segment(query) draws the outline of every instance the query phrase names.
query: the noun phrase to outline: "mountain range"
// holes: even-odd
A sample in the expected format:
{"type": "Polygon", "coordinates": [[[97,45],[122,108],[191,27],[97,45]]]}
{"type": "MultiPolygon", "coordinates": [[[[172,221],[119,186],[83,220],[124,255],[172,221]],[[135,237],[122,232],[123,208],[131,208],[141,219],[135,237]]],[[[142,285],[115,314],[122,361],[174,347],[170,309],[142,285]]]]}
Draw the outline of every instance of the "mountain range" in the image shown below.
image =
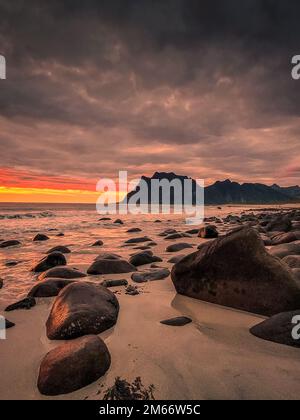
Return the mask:
{"type": "MultiPolygon", "coordinates": [[[[205,205],[237,204],[276,204],[300,202],[300,186],[281,187],[276,184],[270,186],[259,183],[243,183],[233,182],[228,179],[224,181],[218,181],[211,185],[204,188],[205,205]]],[[[171,181],[178,180],[183,187],[185,180],[192,180],[192,198],[193,204],[196,204],[196,195],[197,189],[201,188],[194,179],[182,175],[178,175],[172,172],[168,173],[164,172],[155,172],[152,177],[141,176],[141,180],[148,185],[148,203],[162,204],[161,189],[158,200],[152,199],[150,186],[152,180],[156,180],[160,181],[164,179],[171,181]]],[[[180,198],[175,196],[173,189],[171,189],[170,198],[170,204],[182,203],[184,199],[184,188],[182,188],[183,192],[180,198]]],[[[140,191],[141,182],[134,190],[128,193],[124,201],[125,202],[131,198],[140,191]]],[[[139,199],[138,202],[146,201],[145,199],[139,199]]]]}

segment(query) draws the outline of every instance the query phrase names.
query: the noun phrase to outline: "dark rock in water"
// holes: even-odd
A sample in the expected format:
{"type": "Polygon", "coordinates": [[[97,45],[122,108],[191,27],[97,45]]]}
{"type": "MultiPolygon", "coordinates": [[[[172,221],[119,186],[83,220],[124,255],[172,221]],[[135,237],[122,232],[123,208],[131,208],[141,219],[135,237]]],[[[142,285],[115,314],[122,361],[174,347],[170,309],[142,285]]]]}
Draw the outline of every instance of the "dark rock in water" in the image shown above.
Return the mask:
{"type": "Polygon", "coordinates": [[[186,232],[186,233],[192,235],[199,234],[199,229],[191,229],[187,231],[186,232]]]}
{"type": "Polygon", "coordinates": [[[33,241],[35,242],[40,241],[46,241],[50,239],[47,235],[43,234],[38,234],[34,237],[33,241]]]}
{"type": "Polygon", "coordinates": [[[17,266],[20,262],[21,261],[17,261],[11,260],[13,261],[7,261],[5,264],[6,267],[13,267],[17,266]]]}
{"type": "Polygon", "coordinates": [[[58,237],[63,237],[66,235],[63,233],[59,233],[55,236],[58,237]]]}
{"type": "Polygon", "coordinates": [[[21,245],[21,242],[17,240],[7,240],[9,241],[4,241],[0,243],[0,248],[4,248],[16,246],[21,245]]]}
{"type": "MultiPolygon", "coordinates": [[[[270,318],[255,326],[250,329],[250,332],[255,336],[265,340],[294,347],[300,347],[300,339],[293,338],[293,332],[297,324],[299,325],[300,315],[300,309],[295,311],[287,312],[277,314],[270,318]],[[296,322],[294,324],[293,321],[296,318],[294,317],[298,317],[296,322]]],[[[298,334],[300,333],[300,328],[296,329],[298,334]]]]}
{"type": "Polygon", "coordinates": [[[38,278],[39,280],[43,280],[47,278],[54,278],[71,279],[75,279],[82,278],[86,277],[86,274],[79,271],[79,270],[73,268],[62,266],[64,267],[55,267],[46,271],[46,272],[42,273],[38,278]]]}
{"type": "Polygon", "coordinates": [[[178,239],[184,237],[184,234],[177,232],[176,233],[170,234],[164,237],[166,238],[163,239],[168,240],[173,240],[178,239]]]}
{"type": "Polygon", "coordinates": [[[177,255],[168,260],[168,263],[176,264],[177,263],[183,258],[185,257],[185,254],[179,254],[181,255],[177,255]]]}
{"type": "Polygon", "coordinates": [[[37,264],[31,269],[31,271],[36,272],[43,272],[57,266],[63,266],[67,264],[67,261],[65,257],[62,253],[58,252],[53,252],[45,257],[37,264]]]}
{"type": "Polygon", "coordinates": [[[219,235],[216,226],[212,225],[208,225],[200,228],[198,236],[204,239],[213,239],[218,237],[219,235]]]}
{"type": "Polygon", "coordinates": [[[173,266],[172,275],[172,280],[178,293],[201,300],[268,316],[281,312],[298,308],[300,304],[300,290],[293,275],[280,260],[272,257],[266,250],[257,232],[251,228],[246,227],[238,229],[223,237],[202,245],[199,251],[189,255],[173,266]]]}
{"type": "Polygon", "coordinates": [[[272,256],[277,257],[282,259],[283,258],[290,255],[300,255],[300,243],[288,243],[290,244],[285,244],[274,246],[270,248],[269,252],[272,256]]]}
{"type": "Polygon", "coordinates": [[[65,394],[73,392],[94,382],[104,375],[110,367],[111,359],[108,349],[103,340],[95,335],[89,335],[64,344],[55,348],[48,353],[42,361],[40,368],[37,386],[41,394],[51,396],[65,394]]]}
{"type": "Polygon", "coordinates": [[[92,246],[95,247],[99,246],[103,246],[104,242],[101,240],[96,241],[92,246]]]}
{"type": "Polygon", "coordinates": [[[97,258],[88,269],[87,273],[91,275],[108,274],[118,274],[127,273],[131,272],[136,271],[136,267],[131,264],[125,260],[121,259],[110,259],[106,258],[100,259],[97,258]]]}
{"type": "Polygon", "coordinates": [[[12,322],[6,319],[5,320],[5,328],[8,329],[9,329],[15,326],[15,323],[12,322]]]}
{"type": "Polygon", "coordinates": [[[62,289],[75,281],[71,280],[58,278],[56,280],[55,278],[51,278],[51,279],[43,281],[37,284],[29,291],[28,296],[31,297],[41,298],[44,297],[52,297],[57,296],[62,289]]]}
{"type": "Polygon", "coordinates": [[[4,284],[3,279],[0,278],[0,289],[2,289],[3,285],[4,284]]]}
{"type": "Polygon", "coordinates": [[[295,231],[295,232],[282,233],[278,234],[275,235],[271,237],[273,246],[274,245],[277,245],[294,242],[295,241],[300,239],[300,232],[295,231]]]}
{"type": "Polygon", "coordinates": [[[58,246],[56,246],[47,251],[46,254],[50,254],[54,252],[59,252],[63,254],[67,254],[72,252],[71,251],[68,247],[60,245],[58,246]]]}
{"type": "Polygon", "coordinates": [[[155,262],[161,262],[162,260],[161,258],[153,255],[151,251],[150,252],[148,251],[149,252],[144,252],[138,253],[130,257],[129,263],[137,267],[142,265],[149,264],[155,262]]]}
{"type": "Polygon", "coordinates": [[[300,255],[291,255],[286,257],[285,257],[281,260],[284,262],[291,268],[300,268],[300,255]]]}
{"type": "Polygon", "coordinates": [[[128,229],[127,232],[128,233],[135,233],[143,231],[139,228],[130,228],[132,229],[128,229]]]}
{"type": "Polygon", "coordinates": [[[107,217],[103,217],[98,220],[100,221],[108,221],[112,219],[108,217],[107,217]]]}
{"type": "Polygon", "coordinates": [[[161,237],[167,236],[172,234],[176,234],[178,232],[174,229],[168,229],[164,231],[159,234],[157,235],[159,236],[163,236],[161,237]]]}
{"type": "Polygon", "coordinates": [[[36,304],[36,302],[34,298],[32,297],[28,297],[20,301],[10,305],[4,310],[7,312],[13,311],[15,310],[24,309],[28,310],[35,306],[36,304]]]}
{"type": "Polygon", "coordinates": [[[178,243],[171,245],[166,248],[166,251],[169,252],[176,252],[180,251],[184,249],[191,248],[193,248],[193,245],[186,243],[178,243]]]}
{"type": "Polygon", "coordinates": [[[273,231],[284,232],[288,232],[291,230],[292,226],[292,224],[290,218],[287,216],[277,216],[276,218],[269,223],[267,224],[266,229],[268,232],[273,231]]]}
{"type": "Polygon", "coordinates": [[[151,239],[147,237],[141,237],[137,238],[132,238],[126,241],[125,240],[125,244],[134,244],[146,242],[151,242],[151,239]]]}
{"type": "Polygon", "coordinates": [[[141,246],[133,247],[132,249],[136,250],[140,250],[142,251],[147,250],[151,250],[151,248],[148,244],[147,246],[141,246]]]}
{"type": "Polygon", "coordinates": [[[126,287],[126,291],[125,294],[133,296],[138,295],[140,294],[138,290],[137,286],[130,285],[126,287]]]}
{"type": "Polygon", "coordinates": [[[115,295],[105,287],[84,282],[75,282],[65,287],[56,298],[54,302],[48,319],[46,325],[48,338],[52,340],[60,340],[71,339],[89,334],[99,334],[115,325],[118,316],[119,308],[119,304],[115,295]]]}
{"type": "Polygon", "coordinates": [[[100,284],[104,287],[108,288],[113,287],[126,286],[128,285],[128,281],[125,279],[119,279],[115,280],[105,280],[100,284]]]}
{"type": "Polygon", "coordinates": [[[112,223],[117,224],[123,225],[124,223],[121,219],[117,219],[112,223]]]}
{"type": "Polygon", "coordinates": [[[95,261],[98,260],[108,259],[109,260],[117,260],[121,259],[121,256],[117,254],[105,252],[100,252],[98,256],[96,257],[95,261]]]}
{"type": "Polygon", "coordinates": [[[167,269],[160,269],[156,270],[144,272],[133,273],[131,277],[134,282],[138,283],[142,283],[150,281],[162,280],[166,278],[170,275],[170,271],[167,269]]]}
{"type": "Polygon", "coordinates": [[[159,322],[162,324],[172,326],[183,326],[188,324],[192,322],[192,321],[190,318],[182,316],[178,317],[177,317],[161,321],[159,322]]]}

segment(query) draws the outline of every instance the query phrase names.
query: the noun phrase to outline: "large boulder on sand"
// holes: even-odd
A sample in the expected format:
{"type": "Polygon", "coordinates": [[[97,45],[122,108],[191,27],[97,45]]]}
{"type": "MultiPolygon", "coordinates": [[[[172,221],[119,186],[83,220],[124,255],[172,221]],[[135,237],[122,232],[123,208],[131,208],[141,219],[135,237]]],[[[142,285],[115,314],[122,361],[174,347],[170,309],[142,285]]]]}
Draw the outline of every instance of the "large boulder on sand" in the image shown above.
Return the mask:
{"type": "Polygon", "coordinates": [[[212,225],[208,225],[200,228],[198,235],[200,237],[204,239],[213,239],[218,237],[219,235],[216,226],[212,225]]]}
{"type": "Polygon", "coordinates": [[[156,262],[161,262],[162,260],[160,257],[154,256],[152,251],[143,251],[145,252],[140,252],[135,254],[131,256],[129,262],[136,267],[139,266],[149,264],[156,262]]]}
{"type": "Polygon", "coordinates": [[[270,254],[274,256],[279,258],[283,258],[290,255],[300,255],[300,242],[298,241],[296,242],[279,245],[274,246],[269,249],[270,254]]]}
{"type": "Polygon", "coordinates": [[[55,251],[57,252],[53,252],[45,257],[32,267],[31,271],[36,272],[43,272],[57,266],[63,266],[67,264],[67,261],[64,255],[60,252],[55,251]]]}
{"type": "Polygon", "coordinates": [[[296,241],[300,239],[300,232],[298,231],[293,231],[295,232],[281,233],[277,234],[271,237],[272,241],[272,245],[278,245],[282,244],[289,243],[296,241]]]}
{"type": "Polygon", "coordinates": [[[297,323],[299,326],[300,318],[300,309],[295,311],[280,313],[274,316],[251,328],[250,332],[254,335],[265,340],[287,345],[295,347],[300,347],[300,339],[295,336],[295,334],[300,334],[300,327],[297,327],[297,323]]]}
{"type": "Polygon", "coordinates": [[[300,307],[300,290],[293,275],[286,265],[278,259],[271,256],[266,250],[257,232],[251,228],[245,227],[236,230],[225,236],[203,245],[198,252],[189,255],[181,260],[172,268],[172,280],[178,293],[213,303],[270,316],[277,313],[296,309],[300,307]]]}
{"type": "Polygon", "coordinates": [[[75,281],[71,280],[58,278],[56,280],[55,278],[51,278],[51,279],[43,281],[42,281],[37,284],[29,291],[28,296],[31,297],[35,297],[39,298],[46,297],[52,297],[57,296],[62,289],[75,281]]]}
{"type": "Polygon", "coordinates": [[[49,339],[58,340],[70,339],[89,334],[98,334],[112,327],[116,323],[119,310],[119,304],[115,295],[110,291],[102,286],[84,282],[76,282],[69,285],[62,290],[55,300],[46,324],[47,330],[47,335],[49,339]]]}
{"type": "Polygon", "coordinates": [[[102,259],[98,257],[92,264],[88,269],[87,272],[90,275],[114,274],[117,274],[133,272],[137,270],[136,267],[131,264],[125,260],[112,258],[113,259],[106,258],[102,258],[102,259]]]}
{"type": "Polygon", "coordinates": [[[48,270],[45,272],[39,275],[38,280],[42,280],[50,278],[74,279],[77,279],[86,277],[86,274],[74,268],[69,267],[65,266],[59,266],[48,270]]]}
{"type": "Polygon", "coordinates": [[[109,352],[103,340],[95,335],[89,335],[64,344],[53,349],[46,355],[41,363],[38,380],[38,388],[41,393],[45,395],[51,396],[70,393],[75,391],[92,383],[104,375],[110,366],[111,360],[109,352]]]}

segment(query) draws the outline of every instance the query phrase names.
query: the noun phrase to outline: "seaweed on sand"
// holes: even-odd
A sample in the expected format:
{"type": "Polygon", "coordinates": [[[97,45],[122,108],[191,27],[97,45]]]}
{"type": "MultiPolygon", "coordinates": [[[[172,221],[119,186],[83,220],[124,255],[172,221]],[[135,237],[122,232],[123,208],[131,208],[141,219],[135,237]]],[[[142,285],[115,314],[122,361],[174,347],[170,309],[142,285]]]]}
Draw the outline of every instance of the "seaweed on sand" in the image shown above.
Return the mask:
{"type": "Polygon", "coordinates": [[[117,377],[113,386],[107,389],[104,394],[103,400],[155,400],[153,393],[155,388],[153,384],[152,384],[147,388],[143,385],[140,377],[136,377],[136,379],[131,383],[130,383],[123,379],[117,377]]]}

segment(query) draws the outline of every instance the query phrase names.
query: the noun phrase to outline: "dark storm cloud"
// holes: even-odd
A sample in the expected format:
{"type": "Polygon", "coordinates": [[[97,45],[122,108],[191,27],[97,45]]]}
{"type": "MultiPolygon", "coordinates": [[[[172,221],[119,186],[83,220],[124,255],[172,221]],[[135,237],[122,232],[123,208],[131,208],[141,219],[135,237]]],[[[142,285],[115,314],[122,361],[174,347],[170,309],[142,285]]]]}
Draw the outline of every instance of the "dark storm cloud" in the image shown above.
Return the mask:
{"type": "Polygon", "coordinates": [[[8,79],[0,85],[0,104],[1,126],[0,145],[3,165],[93,178],[98,175],[114,175],[118,169],[129,168],[133,175],[158,169],[185,171],[190,175],[212,179],[231,176],[237,179],[271,181],[279,176],[282,183],[295,183],[299,174],[299,134],[300,84],[291,79],[291,57],[300,52],[299,1],[261,0],[160,0],[113,0],[107,1],[51,0],[0,0],[0,53],[5,54],[8,65],[8,79]]]}

